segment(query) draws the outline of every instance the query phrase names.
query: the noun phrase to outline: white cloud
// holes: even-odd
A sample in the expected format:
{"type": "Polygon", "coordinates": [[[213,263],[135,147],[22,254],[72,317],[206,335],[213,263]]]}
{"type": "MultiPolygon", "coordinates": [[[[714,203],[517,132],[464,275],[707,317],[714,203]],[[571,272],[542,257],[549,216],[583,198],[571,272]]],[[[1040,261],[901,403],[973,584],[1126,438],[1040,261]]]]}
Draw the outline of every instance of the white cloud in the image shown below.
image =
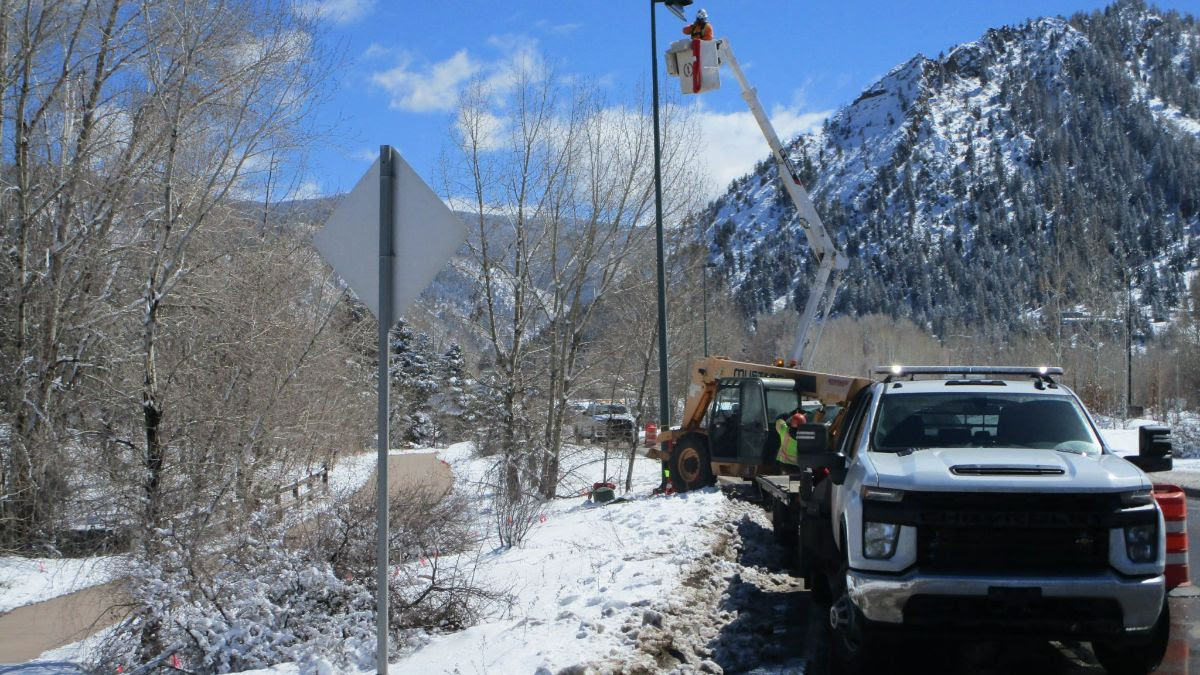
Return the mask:
{"type": "Polygon", "coordinates": [[[512,34],[490,36],[486,42],[502,54],[501,58],[490,65],[486,79],[487,87],[497,94],[505,94],[515,87],[521,73],[534,73],[540,70],[544,64],[543,59],[538,49],[537,41],[522,35],[512,34]]]}
{"type": "MultiPolygon", "coordinates": [[[[503,146],[508,127],[505,120],[494,114],[484,111],[475,111],[475,122],[477,129],[479,149],[483,151],[497,150],[503,146]]],[[[456,121],[459,133],[466,136],[468,131],[461,115],[456,121]]]]}
{"type": "MultiPolygon", "coordinates": [[[[710,177],[715,196],[724,191],[732,180],[752,171],[757,162],[770,156],[770,147],[750,112],[721,113],[705,110],[699,105],[694,114],[695,120],[701,131],[703,142],[696,144],[705,173],[710,177]]],[[[832,110],[805,112],[799,109],[776,106],[770,114],[770,119],[783,143],[800,133],[817,131],[832,110]]]]}
{"type": "Polygon", "coordinates": [[[348,24],[358,20],[373,10],[376,3],[375,0],[302,0],[294,4],[294,11],[299,15],[306,18],[317,20],[326,20],[339,24],[348,24]]]}
{"type": "Polygon", "coordinates": [[[363,58],[369,60],[379,59],[396,55],[400,52],[395,48],[382,45],[378,43],[372,42],[363,52],[363,58]]]}
{"type": "Polygon", "coordinates": [[[313,42],[312,36],[305,31],[289,30],[275,35],[265,40],[257,36],[248,36],[247,41],[230,49],[227,54],[237,68],[247,68],[267,61],[274,62],[280,68],[290,67],[294,63],[302,61],[311,50],[313,42]]]}
{"type": "Polygon", "coordinates": [[[362,148],[350,154],[352,158],[358,160],[368,163],[373,163],[380,155],[379,149],[362,148]]]}
{"type": "Polygon", "coordinates": [[[584,25],[578,22],[572,22],[559,24],[555,24],[543,19],[534,24],[537,29],[548,34],[557,35],[567,35],[573,33],[584,25]]]}
{"type": "MultiPolygon", "coordinates": [[[[404,53],[396,55],[397,64],[390,69],[376,72],[371,76],[371,81],[385,90],[390,96],[390,107],[410,112],[443,112],[452,110],[461,89],[472,77],[481,76],[487,89],[493,96],[502,97],[514,88],[521,72],[536,72],[544,65],[537,41],[522,35],[507,34],[488,37],[485,44],[500,54],[495,60],[487,61],[472,56],[465,48],[443,61],[426,64],[417,64],[412,54],[404,53]]],[[[388,48],[372,44],[366,52],[369,57],[376,58],[389,55],[388,48]]]]}
{"type": "Polygon", "coordinates": [[[426,112],[447,111],[452,110],[460,87],[483,67],[472,58],[465,49],[457,52],[448,59],[417,70],[412,69],[411,58],[406,56],[392,69],[375,73],[370,79],[382,88],[390,94],[390,107],[411,112],[426,112]]]}
{"type": "Polygon", "coordinates": [[[289,199],[298,200],[319,198],[325,195],[319,183],[315,181],[310,180],[301,182],[288,197],[289,199]]]}

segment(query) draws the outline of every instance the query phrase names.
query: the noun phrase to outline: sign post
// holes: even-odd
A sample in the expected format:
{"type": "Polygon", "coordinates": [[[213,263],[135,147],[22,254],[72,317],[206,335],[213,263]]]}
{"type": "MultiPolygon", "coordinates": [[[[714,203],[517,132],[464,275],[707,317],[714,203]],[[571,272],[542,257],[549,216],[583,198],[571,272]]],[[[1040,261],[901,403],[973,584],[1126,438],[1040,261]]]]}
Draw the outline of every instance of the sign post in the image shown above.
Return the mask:
{"type": "Polygon", "coordinates": [[[388,482],[390,362],[390,331],[396,320],[423,290],[465,239],[466,225],[448,208],[390,145],[381,145],[380,156],[314,236],[314,244],[339,275],[378,318],[377,503],[377,672],[384,675],[388,672],[388,482]],[[369,261],[377,257],[377,269],[373,274],[369,261]]]}
{"type": "Polygon", "coordinates": [[[388,500],[389,408],[390,378],[390,331],[395,321],[392,304],[394,282],[395,240],[393,226],[395,207],[393,150],[388,144],[380,147],[379,172],[379,217],[378,360],[377,464],[377,673],[386,674],[388,670],[388,643],[389,597],[387,581],[389,525],[388,500]]]}

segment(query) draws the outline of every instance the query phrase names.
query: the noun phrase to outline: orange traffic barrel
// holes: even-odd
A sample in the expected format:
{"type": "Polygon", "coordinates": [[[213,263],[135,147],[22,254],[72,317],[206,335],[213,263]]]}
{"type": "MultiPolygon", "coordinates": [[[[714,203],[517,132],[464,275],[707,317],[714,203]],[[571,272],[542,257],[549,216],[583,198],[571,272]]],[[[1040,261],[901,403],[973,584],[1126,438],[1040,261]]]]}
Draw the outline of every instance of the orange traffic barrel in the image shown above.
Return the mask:
{"type": "Polygon", "coordinates": [[[653,423],[647,423],[645,429],[645,447],[652,448],[657,445],[657,434],[658,436],[657,426],[653,423]]]}
{"type": "Polygon", "coordinates": [[[1168,590],[1183,585],[1189,585],[1188,544],[1186,525],[1186,498],[1182,488],[1173,485],[1157,484],[1153,486],[1153,494],[1163,514],[1166,532],[1166,583],[1168,590]]]}

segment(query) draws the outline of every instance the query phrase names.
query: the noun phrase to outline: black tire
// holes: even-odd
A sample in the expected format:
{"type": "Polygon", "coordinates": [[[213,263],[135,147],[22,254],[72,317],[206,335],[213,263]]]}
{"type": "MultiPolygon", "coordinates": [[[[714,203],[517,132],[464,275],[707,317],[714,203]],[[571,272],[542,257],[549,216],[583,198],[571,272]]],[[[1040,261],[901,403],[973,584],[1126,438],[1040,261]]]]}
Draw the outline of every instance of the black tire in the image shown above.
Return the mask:
{"type": "Polygon", "coordinates": [[[1092,643],[1092,649],[1097,659],[1106,672],[1116,675],[1143,675],[1154,671],[1161,663],[1166,653],[1169,641],[1170,625],[1169,601],[1165,597],[1160,615],[1148,638],[1135,641],[1131,640],[1097,641],[1092,643]]]}
{"type": "MultiPolygon", "coordinates": [[[[807,576],[805,578],[806,584],[809,588],[813,601],[822,607],[829,607],[832,601],[832,597],[831,583],[826,574],[819,572],[813,572],[811,577],[807,576]]],[[[814,566],[820,563],[813,563],[814,566]]]]}
{"type": "Polygon", "coordinates": [[[715,480],[712,474],[708,448],[705,439],[693,435],[680,440],[673,445],[668,464],[671,481],[676,491],[680,493],[703,488],[713,484],[715,480]]]}
{"type": "Polygon", "coordinates": [[[851,601],[845,585],[845,578],[848,563],[844,560],[835,577],[831,579],[829,584],[833,601],[829,610],[831,637],[832,672],[842,675],[860,675],[873,671],[881,651],[878,637],[871,630],[860,610],[851,601]]]}

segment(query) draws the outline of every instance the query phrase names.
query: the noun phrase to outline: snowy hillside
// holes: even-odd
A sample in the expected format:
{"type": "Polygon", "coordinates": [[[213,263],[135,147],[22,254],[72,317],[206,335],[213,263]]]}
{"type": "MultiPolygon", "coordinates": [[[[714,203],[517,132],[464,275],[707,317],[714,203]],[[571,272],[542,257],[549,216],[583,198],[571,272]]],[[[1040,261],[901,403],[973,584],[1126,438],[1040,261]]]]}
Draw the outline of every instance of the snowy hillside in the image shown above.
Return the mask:
{"type": "MultiPolygon", "coordinates": [[[[853,260],[835,310],[852,313],[880,312],[912,317],[943,335],[951,325],[986,320],[1009,324],[1025,316],[1079,309],[1104,314],[1123,292],[1126,278],[1142,302],[1140,324],[1167,317],[1185,289],[1185,272],[1195,266],[1200,220],[1200,30],[1194,18],[1159,12],[1135,0],[1120,2],[1097,14],[1045,19],[993,30],[934,59],[918,55],[894,69],[830,118],[819,133],[794,139],[790,148],[824,219],[853,260]]],[[[711,256],[720,266],[747,314],[804,301],[811,262],[773,164],[765,160],[753,173],[735,181],[703,216],[711,228],[711,256]]]]}

